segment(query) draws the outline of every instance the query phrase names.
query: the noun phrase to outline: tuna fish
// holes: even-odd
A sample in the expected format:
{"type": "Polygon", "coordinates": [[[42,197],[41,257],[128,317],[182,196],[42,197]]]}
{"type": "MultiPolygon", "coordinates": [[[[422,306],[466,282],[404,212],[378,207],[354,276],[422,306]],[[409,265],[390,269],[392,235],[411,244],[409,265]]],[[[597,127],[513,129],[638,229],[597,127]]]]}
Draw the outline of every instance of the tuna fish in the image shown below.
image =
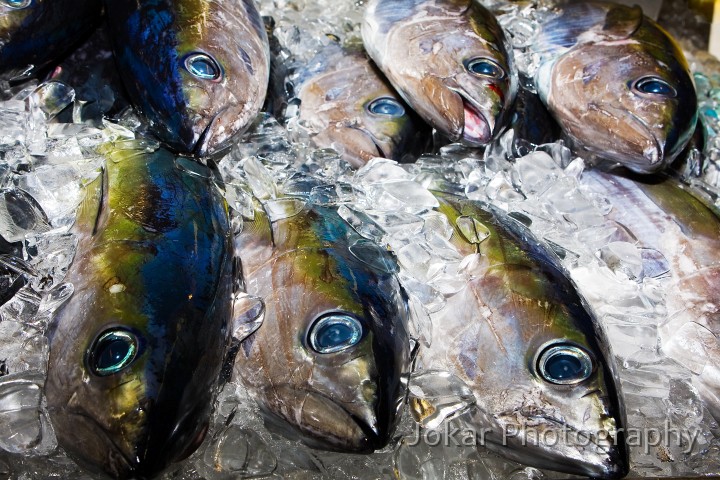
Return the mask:
{"type": "Polygon", "coordinates": [[[119,69],[131,99],[148,120],[153,132],[170,147],[180,152],[204,156],[219,154],[250,124],[262,107],[266,94],[269,72],[269,47],[264,25],[252,0],[221,1],[217,0],[112,0],[105,2],[110,30],[119,69]]]}
{"type": "Polygon", "coordinates": [[[543,58],[535,79],[538,92],[578,153],[588,152],[601,161],[619,163],[638,173],[647,173],[661,170],[680,154],[692,136],[696,125],[698,104],[691,73],[682,51],[669,34],[642,13],[641,8],[598,2],[569,2],[561,4],[559,13],[543,24],[538,38],[531,48],[543,58]]]}
{"type": "Polygon", "coordinates": [[[512,55],[512,50],[493,15],[474,0],[371,0],[367,5],[362,28],[363,41],[369,54],[407,103],[428,123],[452,141],[462,141],[471,145],[486,145],[505,127],[517,89],[517,74],[512,55]]]}
{"type": "Polygon", "coordinates": [[[109,144],[103,147],[106,160],[102,174],[89,185],[74,227],[79,239],[77,252],[66,278],[74,285],[74,294],[57,313],[49,332],[50,354],[45,392],[51,420],[60,446],[81,465],[115,478],[152,478],[171,463],[189,455],[201,443],[207,431],[213,400],[231,336],[233,253],[226,201],[213,183],[213,172],[208,168],[142,142],[131,141],[122,145],[109,144]]]}
{"type": "Polygon", "coordinates": [[[628,456],[624,433],[625,413],[607,340],[601,327],[589,313],[557,261],[520,223],[484,204],[437,192],[441,212],[445,213],[455,229],[450,241],[466,256],[466,273],[470,279],[464,289],[447,299],[447,304],[433,321],[433,344],[418,357],[426,367],[448,371],[466,383],[475,396],[477,407],[471,417],[471,425],[480,433],[485,446],[507,457],[531,466],[598,478],[618,478],[628,472],[628,456]]]}
{"type": "Polygon", "coordinates": [[[235,365],[236,373],[258,402],[268,422],[287,436],[298,439],[315,448],[364,454],[382,447],[388,442],[398,422],[405,395],[406,378],[410,368],[410,348],[407,295],[395,277],[396,263],[390,253],[357,234],[338,213],[338,208],[307,204],[299,198],[285,197],[256,204],[254,220],[246,224],[236,240],[241,252],[243,276],[248,293],[265,299],[264,326],[242,343],[235,365]]]}

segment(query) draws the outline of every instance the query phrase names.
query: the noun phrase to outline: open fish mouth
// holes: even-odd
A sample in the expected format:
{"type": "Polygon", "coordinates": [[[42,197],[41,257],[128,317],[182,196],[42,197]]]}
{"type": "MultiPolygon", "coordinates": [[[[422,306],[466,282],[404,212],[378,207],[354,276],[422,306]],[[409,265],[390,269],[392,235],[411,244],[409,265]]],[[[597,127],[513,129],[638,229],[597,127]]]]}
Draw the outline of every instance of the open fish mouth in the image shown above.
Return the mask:
{"type": "MultiPolygon", "coordinates": [[[[358,453],[369,453],[384,446],[386,441],[373,423],[360,418],[330,398],[318,392],[297,388],[290,385],[283,385],[278,387],[268,389],[268,397],[279,408],[272,408],[268,413],[289,423],[301,436],[303,442],[312,447],[325,450],[358,453]]],[[[376,415],[372,414],[372,420],[376,415]]]]}
{"type": "Polygon", "coordinates": [[[470,103],[463,99],[464,115],[464,126],[462,136],[464,141],[473,145],[485,145],[491,141],[492,137],[492,133],[488,122],[485,116],[481,113],[470,103]]]}

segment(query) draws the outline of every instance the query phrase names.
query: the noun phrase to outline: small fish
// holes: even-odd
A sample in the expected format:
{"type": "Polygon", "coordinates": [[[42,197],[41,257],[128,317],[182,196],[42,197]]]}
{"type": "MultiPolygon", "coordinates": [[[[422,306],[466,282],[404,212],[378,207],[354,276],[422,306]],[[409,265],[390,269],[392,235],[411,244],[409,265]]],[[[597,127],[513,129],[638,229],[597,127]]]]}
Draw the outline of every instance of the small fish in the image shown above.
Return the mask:
{"type": "Polygon", "coordinates": [[[431,137],[429,129],[401,99],[363,52],[331,43],[324,48],[306,65],[301,66],[298,72],[293,72],[292,79],[282,78],[274,83],[283,90],[277,96],[291,102],[299,100],[297,119],[310,134],[315,145],[320,148],[331,148],[339,152],[348,163],[355,167],[361,167],[374,157],[381,157],[402,161],[412,161],[425,150],[431,137]]]}
{"type": "Polygon", "coordinates": [[[667,32],[643,14],[641,8],[598,2],[569,2],[561,4],[559,14],[542,24],[539,36],[531,48],[543,58],[534,79],[538,92],[578,153],[587,152],[596,156],[599,161],[619,163],[638,173],[648,173],[660,171],[678,156],[693,135],[698,115],[698,102],[689,66],[680,48],[667,32]]]}
{"type": "Polygon", "coordinates": [[[655,250],[662,254],[662,269],[656,269],[663,277],[667,318],[658,330],[663,353],[692,372],[692,382],[712,415],[720,422],[720,212],[696,192],[676,179],[664,176],[642,177],[630,174],[612,175],[597,171],[583,173],[582,182],[607,197],[613,205],[610,218],[626,227],[637,240],[640,247],[655,250]]]}
{"type": "Polygon", "coordinates": [[[363,41],[369,54],[404,99],[427,122],[452,141],[462,141],[473,146],[487,145],[504,128],[516,94],[518,81],[511,48],[502,30],[491,13],[474,0],[371,0],[367,5],[362,28],[363,41]]]}
{"type": "Polygon", "coordinates": [[[57,61],[97,26],[100,20],[101,3],[93,0],[0,0],[0,78],[8,81],[17,80],[33,76],[53,62],[57,61]]]}
{"type": "Polygon", "coordinates": [[[598,478],[619,478],[628,472],[628,454],[624,436],[625,414],[609,346],[601,327],[586,310],[574,287],[548,251],[518,222],[482,204],[435,191],[441,210],[455,228],[450,241],[466,256],[465,271],[470,279],[465,289],[447,299],[447,305],[433,322],[432,345],[418,354],[425,367],[449,371],[467,384],[475,396],[477,407],[472,417],[472,426],[485,430],[484,445],[500,454],[531,466],[598,478]]]}
{"type": "Polygon", "coordinates": [[[79,239],[77,252],[66,278],[75,287],[72,297],[59,309],[49,332],[50,354],[45,392],[51,421],[60,446],[81,465],[114,478],[151,478],[175,461],[185,458],[201,443],[206,433],[221,368],[230,343],[233,287],[233,247],[227,204],[213,181],[212,170],[139,140],[100,147],[106,159],[102,174],[89,185],[74,227],[79,239]]]}
{"type": "Polygon", "coordinates": [[[131,99],[148,120],[154,134],[170,147],[180,152],[204,156],[218,155],[232,144],[233,140],[251,123],[263,105],[269,78],[269,46],[263,22],[252,0],[223,1],[215,0],[110,0],[105,2],[109,26],[119,70],[131,99]]]}
{"type": "Polygon", "coordinates": [[[358,235],[338,213],[338,208],[307,204],[299,198],[285,197],[256,204],[254,221],[247,223],[236,241],[241,250],[242,269],[247,293],[265,299],[264,326],[242,343],[235,364],[236,373],[258,402],[269,424],[291,438],[298,438],[311,447],[335,451],[367,453],[386,445],[399,421],[410,367],[410,340],[408,330],[408,298],[395,276],[396,261],[387,251],[358,235]],[[272,212],[281,219],[273,220],[266,212],[272,212]]]}

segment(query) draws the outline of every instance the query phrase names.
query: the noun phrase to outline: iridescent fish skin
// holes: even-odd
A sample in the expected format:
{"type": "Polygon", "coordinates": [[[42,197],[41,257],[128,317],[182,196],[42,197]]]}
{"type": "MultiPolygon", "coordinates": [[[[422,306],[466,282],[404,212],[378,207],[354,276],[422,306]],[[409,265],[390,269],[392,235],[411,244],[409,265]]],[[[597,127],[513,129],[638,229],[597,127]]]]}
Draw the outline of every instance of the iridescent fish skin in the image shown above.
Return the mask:
{"type": "Polygon", "coordinates": [[[307,205],[302,211],[288,218],[271,222],[260,206],[255,210],[255,218],[236,239],[242,252],[243,275],[248,293],[263,298],[265,302],[264,326],[242,343],[236,359],[235,372],[258,402],[268,422],[285,435],[318,449],[366,454],[387,444],[398,422],[405,395],[405,382],[410,366],[407,296],[394,275],[395,261],[388,252],[358,235],[338,214],[336,208],[307,205]],[[339,327],[347,334],[354,328],[357,335],[352,342],[344,334],[334,340],[321,322],[327,319],[344,319],[349,327],[339,327]],[[323,353],[313,343],[323,344],[323,339],[340,349],[323,353]]]}
{"type": "MultiPolygon", "coordinates": [[[[383,76],[362,51],[347,48],[331,43],[319,52],[309,63],[296,73],[292,88],[294,95],[300,102],[297,120],[308,130],[315,145],[320,148],[331,148],[339,152],[346,161],[355,167],[361,167],[374,157],[382,157],[400,161],[411,161],[421,154],[431,139],[430,130],[403,101],[383,76]]],[[[288,83],[286,79],[279,83],[284,87],[288,83]]],[[[284,91],[280,96],[289,97],[284,91]]]]}
{"type": "Polygon", "coordinates": [[[59,310],[49,333],[50,354],[45,392],[50,416],[59,445],[81,465],[114,478],[152,478],[173,462],[185,458],[200,444],[206,433],[221,369],[229,344],[231,331],[233,250],[226,201],[213,183],[210,169],[134,140],[129,145],[105,147],[105,173],[89,185],[74,228],[79,237],[78,250],[66,279],[74,285],[74,294],[59,310]]]}
{"type": "Polygon", "coordinates": [[[663,255],[665,262],[662,269],[667,317],[658,330],[662,352],[691,371],[692,382],[714,418],[720,421],[720,212],[696,192],[676,179],[664,176],[640,177],[636,175],[612,175],[597,171],[583,173],[583,183],[607,197],[613,205],[610,218],[626,227],[638,241],[638,247],[654,249],[663,255]]]}
{"type": "Polygon", "coordinates": [[[698,114],[698,104],[692,76],[687,62],[679,46],[661,27],[643,15],[641,9],[600,2],[574,2],[561,4],[559,15],[542,25],[539,37],[532,47],[544,58],[535,77],[538,92],[578,153],[589,152],[602,161],[619,163],[638,173],[648,173],[660,171],[677,157],[687,144],[694,132],[698,114]]]}
{"type": "Polygon", "coordinates": [[[54,61],[58,61],[79,41],[93,30],[100,21],[101,3],[93,0],[1,0],[0,5],[0,79],[11,80],[15,77],[24,77],[31,76],[54,61]]]}
{"type": "Polygon", "coordinates": [[[531,237],[518,222],[479,203],[436,192],[442,211],[455,228],[451,241],[464,255],[471,255],[466,271],[470,279],[465,289],[449,298],[441,316],[433,319],[433,344],[418,356],[425,366],[449,371],[464,381],[474,393],[478,405],[471,422],[478,430],[485,429],[485,445],[500,454],[531,466],[598,478],[619,478],[628,472],[628,455],[624,436],[625,414],[607,341],[597,322],[589,315],[575,289],[547,250],[531,237]],[[558,379],[553,362],[573,361],[573,354],[578,356],[582,374],[558,379]]]}
{"type": "Polygon", "coordinates": [[[512,55],[512,50],[494,16],[477,2],[469,0],[371,0],[367,5],[362,28],[363,41],[369,54],[407,103],[427,122],[452,141],[460,141],[475,146],[488,144],[505,126],[517,89],[517,74],[512,55]]]}
{"type": "Polygon", "coordinates": [[[269,47],[264,25],[252,0],[223,1],[215,0],[114,0],[105,2],[109,26],[114,43],[114,51],[120,72],[131,99],[148,120],[154,133],[172,149],[201,156],[219,155],[250,124],[262,107],[265,98],[269,76],[269,47]]]}

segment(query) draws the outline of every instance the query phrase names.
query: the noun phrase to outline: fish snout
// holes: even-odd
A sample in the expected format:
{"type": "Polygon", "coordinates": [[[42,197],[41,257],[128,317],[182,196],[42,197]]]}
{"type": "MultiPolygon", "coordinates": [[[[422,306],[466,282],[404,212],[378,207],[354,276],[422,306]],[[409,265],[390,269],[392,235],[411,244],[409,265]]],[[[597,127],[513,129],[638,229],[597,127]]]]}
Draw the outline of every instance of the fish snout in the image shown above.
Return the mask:
{"type": "Polygon", "coordinates": [[[369,162],[372,158],[377,157],[392,158],[388,156],[390,153],[381,148],[372,136],[363,130],[355,127],[339,125],[329,127],[313,137],[314,144],[321,148],[331,148],[338,152],[343,158],[354,167],[359,168],[369,162]]]}
{"type": "Polygon", "coordinates": [[[272,389],[265,398],[276,398],[274,405],[265,405],[263,410],[283,423],[273,422],[280,432],[290,437],[300,436],[301,440],[310,447],[325,450],[352,453],[369,453],[384,446],[389,438],[389,432],[383,432],[378,429],[377,414],[369,404],[363,405],[352,404],[344,405],[318,392],[300,389],[287,384],[272,389]],[[288,426],[292,431],[286,431],[288,426]]]}

